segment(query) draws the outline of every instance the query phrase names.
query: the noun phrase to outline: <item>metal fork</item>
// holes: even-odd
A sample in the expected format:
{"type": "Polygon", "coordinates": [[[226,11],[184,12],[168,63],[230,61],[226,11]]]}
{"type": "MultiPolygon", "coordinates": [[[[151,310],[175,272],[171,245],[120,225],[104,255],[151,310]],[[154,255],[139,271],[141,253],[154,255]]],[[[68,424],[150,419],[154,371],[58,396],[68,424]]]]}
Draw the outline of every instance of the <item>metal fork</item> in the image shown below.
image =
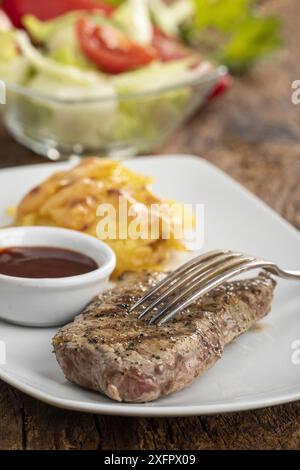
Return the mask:
{"type": "Polygon", "coordinates": [[[233,277],[249,270],[261,268],[273,274],[282,278],[300,280],[300,271],[289,271],[280,269],[275,263],[240,253],[233,252],[228,250],[217,250],[202,255],[193,259],[180,267],[165,278],[149,291],[131,307],[131,312],[139,308],[143,309],[138,318],[142,318],[151,313],[150,324],[156,323],[160,325],[164,324],[171,320],[179,313],[205,294],[233,277]]]}

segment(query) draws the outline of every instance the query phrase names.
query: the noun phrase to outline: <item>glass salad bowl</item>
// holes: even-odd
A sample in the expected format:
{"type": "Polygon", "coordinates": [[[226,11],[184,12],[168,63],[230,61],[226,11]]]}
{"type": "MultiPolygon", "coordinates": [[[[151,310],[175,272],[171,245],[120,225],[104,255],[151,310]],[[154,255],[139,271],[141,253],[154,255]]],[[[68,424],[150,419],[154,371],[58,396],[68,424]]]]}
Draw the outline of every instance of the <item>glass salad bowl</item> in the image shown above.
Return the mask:
{"type": "MultiPolygon", "coordinates": [[[[119,158],[140,153],[147,153],[162,145],[207,99],[219,81],[228,72],[224,66],[211,67],[202,76],[178,82],[170,77],[172,84],[155,87],[155,80],[150,89],[128,94],[97,94],[94,89],[88,94],[86,88],[82,97],[80,88],[72,90],[72,94],[65,90],[62,97],[50,93],[41,92],[36,89],[7,83],[7,103],[4,108],[4,121],[8,130],[17,141],[36,152],[54,160],[67,158],[71,155],[110,155],[119,158]]],[[[61,87],[58,80],[57,88],[61,87]]]]}

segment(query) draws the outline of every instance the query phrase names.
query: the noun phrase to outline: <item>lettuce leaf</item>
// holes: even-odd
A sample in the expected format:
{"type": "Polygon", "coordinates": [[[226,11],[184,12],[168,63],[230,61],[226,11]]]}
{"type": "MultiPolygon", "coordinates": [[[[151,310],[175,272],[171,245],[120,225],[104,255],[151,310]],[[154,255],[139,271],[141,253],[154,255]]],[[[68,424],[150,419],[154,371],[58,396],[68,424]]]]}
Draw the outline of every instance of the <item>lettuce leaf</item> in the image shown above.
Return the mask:
{"type": "Polygon", "coordinates": [[[202,62],[198,67],[190,68],[189,66],[195,60],[192,58],[185,58],[164,63],[158,62],[154,62],[144,68],[110,77],[110,81],[116,88],[119,94],[133,93],[157,90],[162,87],[170,87],[175,86],[183,82],[193,81],[198,78],[204,78],[207,73],[211,71],[212,66],[207,62],[202,62]]]}
{"type": "Polygon", "coordinates": [[[106,4],[107,3],[113,6],[119,6],[127,0],[106,0],[106,4]]]}
{"type": "Polygon", "coordinates": [[[39,71],[49,75],[50,76],[58,78],[63,81],[63,80],[76,82],[80,84],[87,85],[95,84],[101,82],[103,79],[101,72],[85,71],[81,70],[77,67],[70,65],[63,65],[45,56],[36,48],[32,45],[26,33],[22,31],[18,31],[16,34],[16,41],[23,55],[34,68],[39,71]]]}
{"type": "MultiPolygon", "coordinates": [[[[27,15],[23,17],[23,23],[30,35],[35,41],[44,45],[50,59],[58,62],[63,65],[74,66],[86,70],[96,70],[95,66],[82,52],[79,46],[75,28],[75,24],[82,15],[82,11],[75,11],[61,16],[52,20],[46,21],[41,21],[33,15],[27,15]]],[[[106,24],[111,22],[99,12],[89,12],[88,14],[95,24],[106,24]]]]}
{"type": "MultiPolygon", "coordinates": [[[[21,19],[26,29],[30,34],[33,39],[38,42],[46,44],[59,32],[63,30],[74,26],[77,21],[83,14],[87,14],[86,12],[78,11],[75,11],[62,15],[54,19],[46,21],[41,21],[36,17],[32,15],[26,15],[21,19]]],[[[89,12],[88,14],[91,19],[97,24],[106,24],[111,22],[107,18],[97,11],[98,12],[89,12]]]]}
{"type": "Polygon", "coordinates": [[[63,65],[68,65],[77,67],[83,70],[96,70],[96,67],[86,59],[87,58],[76,49],[78,48],[73,47],[72,43],[68,42],[63,46],[59,47],[49,52],[49,57],[55,61],[63,65]]]}
{"type": "Polygon", "coordinates": [[[148,0],[126,0],[116,11],[112,16],[112,18],[120,28],[130,36],[134,40],[143,44],[151,44],[153,36],[153,30],[148,2],[148,0]]]}
{"type": "Polygon", "coordinates": [[[15,31],[13,30],[0,30],[0,60],[3,61],[8,61],[12,60],[17,57],[18,53],[15,40],[15,31]]]}
{"type": "Polygon", "coordinates": [[[81,69],[88,70],[96,70],[96,66],[83,54],[78,44],[78,41],[74,26],[69,26],[59,30],[48,40],[47,45],[47,51],[50,58],[64,65],[68,65],[75,66],[81,69]]]}
{"type": "Polygon", "coordinates": [[[10,62],[0,60],[0,78],[9,84],[15,84],[22,85],[27,79],[30,72],[30,66],[28,62],[25,58],[18,54],[14,59],[9,61],[10,62]]]}
{"type": "Polygon", "coordinates": [[[25,58],[20,55],[17,49],[16,42],[16,31],[13,29],[7,29],[3,30],[0,30],[0,79],[12,84],[21,84],[27,76],[30,67],[28,62],[25,58]]]}
{"type": "Polygon", "coordinates": [[[221,48],[218,54],[219,61],[226,64],[230,70],[241,72],[256,62],[256,60],[276,50],[281,44],[281,40],[278,34],[280,26],[278,20],[273,17],[263,18],[251,17],[244,20],[240,25],[240,26],[232,36],[224,48],[221,48]]]}
{"type": "MultiPolygon", "coordinates": [[[[105,3],[110,5],[116,7],[120,6],[121,4],[126,2],[128,0],[105,0],[105,3]]],[[[98,1],[101,3],[103,3],[103,0],[95,0],[98,1]]]]}
{"type": "Polygon", "coordinates": [[[256,0],[193,0],[195,5],[195,15],[185,33],[192,41],[196,41],[201,45],[205,52],[211,55],[228,66],[231,71],[236,72],[243,72],[257,60],[279,48],[282,42],[281,37],[281,26],[278,19],[270,16],[263,16],[260,12],[256,0]]]}
{"type": "Polygon", "coordinates": [[[195,11],[195,6],[193,0],[177,0],[171,4],[167,4],[162,0],[148,0],[151,12],[156,25],[167,35],[179,36],[180,32],[180,27],[185,20],[190,19],[194,15],[195,11]]]}
{"type": "Polygon", "coordinates": [[[210,27],[215,28],[221,31],[230,31],[238,24],[240,20],[248,16],[251,11],[251,7],[255,4],[255,0],[213,0],[194,0],[195,3],[196,13],[195,23],[200,30],[210,27]]]}
{"type": "Polygon", "coordinates": [[[34,40],[41,43],[45,43],[56,33],[61,30],[69,27],[74,25],[75,23],[82,14],[79,12],[71,12],[61,16],[52,20],[46,21],[41,21],[33,15],[26,15],[22,18],[22,22],[26,29],[34,40]]]}

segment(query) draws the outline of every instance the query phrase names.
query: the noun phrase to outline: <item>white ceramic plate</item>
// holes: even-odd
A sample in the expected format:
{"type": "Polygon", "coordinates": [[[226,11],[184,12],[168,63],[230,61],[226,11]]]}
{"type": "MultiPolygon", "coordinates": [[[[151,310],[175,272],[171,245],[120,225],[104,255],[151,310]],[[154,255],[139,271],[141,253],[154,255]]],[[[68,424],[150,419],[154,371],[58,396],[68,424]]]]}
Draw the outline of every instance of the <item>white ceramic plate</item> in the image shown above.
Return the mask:
{"type": "MultiPolygon", "coordinates": [[[[292,343],[300,337],[300,284],[296,282],[279,281],[272,312],[261,324],[261,328],[246,333],[227,348],[223,358],[211,369],[185,390],[149,404],[118,404],[99,394],[82,389],[67,382],[56,362],[51,346],[51,339],[56,329],[37,329],[18,327],[0,322],[0,340],[6,344],[6,365],[0,366],[0,378],[33,397],[62,408],[105,414],[140,416],[175,416],[208,414],[258,408],[300,399],[300,366],[292,363],[292,343]]],[[[204,251],[221,248],[240,250],[270,259],[289,269],[300,269],[300,237],[297,231],[257,199],[224,174],[203,160],[187,156],[138,158],[127,163],[133,169],[156,177],[156,190],[160,195],[188,203],[205,203],[205,238],[204,251]]],[[[3,213],[8,206],[15,205],[26,191],[62,165],[48,164],[0,171],[0,226],[11,222],[3,213]]]]}

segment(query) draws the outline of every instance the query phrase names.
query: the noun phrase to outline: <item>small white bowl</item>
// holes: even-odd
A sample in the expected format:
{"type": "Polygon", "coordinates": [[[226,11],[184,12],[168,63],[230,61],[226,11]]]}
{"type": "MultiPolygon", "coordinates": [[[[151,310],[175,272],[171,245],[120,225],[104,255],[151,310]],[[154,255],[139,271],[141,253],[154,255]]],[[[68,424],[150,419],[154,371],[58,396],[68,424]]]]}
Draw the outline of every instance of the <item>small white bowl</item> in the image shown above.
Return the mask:
{"type": "Polygon", "coordinates": [[[91,236],[71,230],[47,227],[18,227],[14,228],[0,229],[0,249],[12,246],[47,246],[75,250],[93,258],[100,268],[88,273],[72,277],[43,279],[20,278],[0,274],[0,318],[13,323],[27,326],[44,327],[61,325],[70,321],[98,294],[107,289],[109,277],[116,265],[115,254],[108,245],[91,236]]]}

